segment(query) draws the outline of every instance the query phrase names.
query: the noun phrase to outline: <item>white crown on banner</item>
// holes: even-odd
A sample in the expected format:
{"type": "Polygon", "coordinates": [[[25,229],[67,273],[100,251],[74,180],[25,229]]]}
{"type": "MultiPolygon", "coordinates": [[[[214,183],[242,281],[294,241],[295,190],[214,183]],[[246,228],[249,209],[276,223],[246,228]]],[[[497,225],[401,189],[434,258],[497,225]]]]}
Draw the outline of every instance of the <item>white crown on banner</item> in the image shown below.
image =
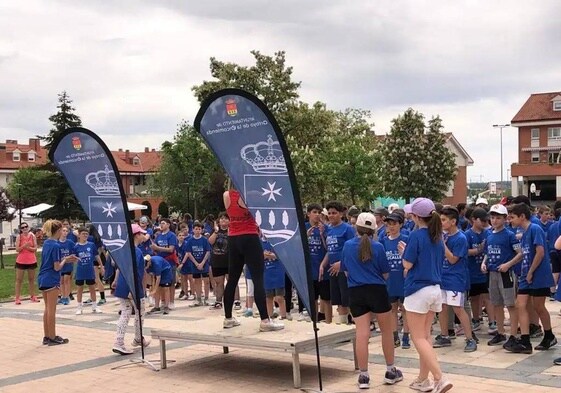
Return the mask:
{"type": "Polygon", "coordinates": [[[119,190],[118,181],[113,170],[110,170],[106,164],[104,171],[103,169],[99,171],[90,173],[86,176],[86,181],[89,186],[99,195],[112,195],[119,194],[119,190]]]}
{"type": "Polygon", "coordinates": [[[268,135],[267,141],[262,141],[257,143],[244,146],[241,151],[241,157],[252,166],[255,172],[268,174],[283,173],[287,171],[286,165],[283,154],[278,141],[273,141],[272,136],[268,135]]]}

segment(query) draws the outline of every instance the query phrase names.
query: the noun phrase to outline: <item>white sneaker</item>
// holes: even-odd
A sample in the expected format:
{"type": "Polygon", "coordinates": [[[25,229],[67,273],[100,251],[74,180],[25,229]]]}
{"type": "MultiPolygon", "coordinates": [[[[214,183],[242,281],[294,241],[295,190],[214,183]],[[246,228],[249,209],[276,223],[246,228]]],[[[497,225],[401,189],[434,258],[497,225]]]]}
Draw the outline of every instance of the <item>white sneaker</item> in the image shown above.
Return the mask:
{"type": "Polygon", "coordinates": [[[112,349],[113,352],[122,355],[129,355],[134,353],[133,351],[128,349],[123,345],[114,345],[112,349]]]}
{"type": "Polygon", "coordinates": [[[100,314],[104,312],[98,307],[94,307],[93,309],[92,307],[92,313],[100,314]]]}
{"type": "Polygon", "coordinates": [[[223,328],[225,329],[232,328],[238,326],[240,326],[240,322],[235,318],[234,317],[230,318],[225,318],[223,322],[223,328]]]}
{"type": "Polygon", "coordinates": [[[82,315],[83,313],[83,311],[81,307],[77,309],[75,313],[75,315],[82,315]]]}
{"type": "MultiPolygon", "coordinates": [[[[134,347],[139,347],[141,346],[140,341],[138,341],[135,339],[134,338],[131,344],[134,347]]],[[[144,348],[146,348],[150,345],[151,341],[151,340],[145,337],[144,338],[144,348]]]]}
{"type": "Polygon", "coordinates": [[[408,386],[412,389],[417,390],[423,392],[429,392],[433,390],[433,386],[432,382],[428,378],[423,381],[420,381],[418,377],[408,386]]]}
{"type": "Polygon", "coordinates": [[[170,310],[174,310],[175,308],[175,304],[170,302],[170,305],[169,303],[168,307],[170,310]]]}
{"type": "Polygon", "coordinates": [[[263,320],[261,321],[259,330],[262,332],[276,331],[284,329],[284,324],[273,320],[269,318],[270,319],[263,320]]]}
{"type": "Polygon", "coordinates": [[[149,306],[153,306],[155,305],[155,301],[154,297],[150,296],[148,298],[148,302],[149,306]]]}
{"type": "Polygon", "coordinates": [[[443,377],[442,377],[440,381],[436,382],[432,391],[434,393],[444,393],[449,391],[453,386],[453,384],[447,380],[443,377]]]}

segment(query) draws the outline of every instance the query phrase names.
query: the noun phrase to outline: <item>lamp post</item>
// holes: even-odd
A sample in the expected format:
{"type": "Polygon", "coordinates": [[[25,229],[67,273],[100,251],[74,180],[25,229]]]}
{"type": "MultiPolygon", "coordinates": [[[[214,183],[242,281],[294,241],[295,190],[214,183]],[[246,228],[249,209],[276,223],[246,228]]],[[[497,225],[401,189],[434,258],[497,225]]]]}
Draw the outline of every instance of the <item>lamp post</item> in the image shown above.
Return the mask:
{"type": "Polygon", "coordinates": [[[21,211],[22,209],[21,190],[22,184],[18,183],[14,183],[15,186],[17,186],[17,193],[18,203],[17,201],[18,208],[18,212],[19,224],[18,228],[21,227],[22,221],[22,215],[21,211]]]}
{"type": "Polygon", "coordinates": [[[503,142],[502,134],[503,128],[510,127],[509,123],[505,124],[496,124],[492,126],[495,128],[499,128],[500,130],[500,162],[501,174],[500,178],[502,184],[503,180],[503,142]]]}

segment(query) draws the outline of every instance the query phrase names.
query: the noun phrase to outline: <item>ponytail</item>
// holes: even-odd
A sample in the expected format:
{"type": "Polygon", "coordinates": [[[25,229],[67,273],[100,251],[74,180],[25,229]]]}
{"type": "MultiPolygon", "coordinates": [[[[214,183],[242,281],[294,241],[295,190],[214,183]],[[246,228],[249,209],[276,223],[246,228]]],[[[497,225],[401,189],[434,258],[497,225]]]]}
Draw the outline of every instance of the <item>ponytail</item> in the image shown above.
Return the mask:
{"type": "Polygon", "coordinates": [[[374,230],[358,226],[357,225],[356,229],[361,238],[359,246],[359,259],[363,262],[368,262],[373,258],[371,242],[371,238],[374,234],[374,230]]]}
{"type": "Polygon", "coordinates": [[[56,232],[62,228],[62,223],[58,220],[48,219],[44,224],[42,230],[47,236],[48,237],[52,237],[56,232]]]}
{"type": "Polygon", "coordinates": [[[433,243],[439,242],[437,241],[442,238],[442,225],[439,213],[435,210],[433,210],[431,216],[425,219],[427,223],[430,236],[433,243]]]}

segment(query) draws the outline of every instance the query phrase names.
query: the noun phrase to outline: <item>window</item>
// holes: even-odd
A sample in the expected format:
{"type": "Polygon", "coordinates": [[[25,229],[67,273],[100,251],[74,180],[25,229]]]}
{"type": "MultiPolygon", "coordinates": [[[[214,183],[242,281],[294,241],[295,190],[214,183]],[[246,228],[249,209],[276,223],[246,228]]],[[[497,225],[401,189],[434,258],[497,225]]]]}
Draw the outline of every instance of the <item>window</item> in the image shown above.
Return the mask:
{"type": "Polygon", "coordinates": [[[548,155],[548,163],[553,164],[557,164],[561,163],[561,154],[558,152],[549,152],[548,155]]]}
{"type": "Polygon", "coordinates": [[[13,161],[20,161],[21,157],[20,158],[20,153],[19,151],[15,151],[11,154],[13,154],[13,161]]]}
{"type": "Polygon", "coordinates": [[[140,159],[138,157],[134,157],[133,160],[133,165],[135,166],[139,166],[140,164],[140,159]]]}
{"type": "Polygon", "coordinates": [[[554,101],[553,104],[553,110],[556,111],[561,111],[561,101],[554,101]]]}
{"type": "Polygon", "coordinates": [[[549,128],[548,131],[548,139],[561,139],[561,128],[557,127],[555,128],[549,128]]]}
{"type": "Polygon", "coordinates": [[[540,158],[540,156],[539,151],[533,151],[531,154],[531,162],[539,162],[540,158]]]}
{"type": "Polygon", "coordinates": [[[540,129],[538,128],[535,128],[531,129],[531,139],[534,140],[539,140],[540,136],[540,129]]]}
{"type": "Polygon", "coordinates": [[[36,159],[35,154],[33,151],[29,151],[31,152],[28,152],[28,161],[31,162],[35,162],[36,159]]]}

